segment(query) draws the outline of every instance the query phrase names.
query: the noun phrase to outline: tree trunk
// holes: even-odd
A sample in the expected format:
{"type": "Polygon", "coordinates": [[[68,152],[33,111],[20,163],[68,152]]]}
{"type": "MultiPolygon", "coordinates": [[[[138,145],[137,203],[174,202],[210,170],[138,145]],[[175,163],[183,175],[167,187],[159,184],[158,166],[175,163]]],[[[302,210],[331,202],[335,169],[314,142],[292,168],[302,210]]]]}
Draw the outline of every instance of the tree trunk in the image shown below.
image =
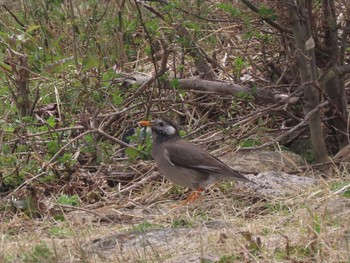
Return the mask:
{"type": "MultiPolygon", "coordinates": [[[[338,77],[328,78],[327,77],[321,82],[322,88],[327,92],[327,98],[330,102],[330,106],[328,111],[326,111],[326,115],[329,119],[328,123],[338,143],[338,147],[337,151],[343,148],[350,142],[347,133],[347,122],[348,116],[346,96],[345,87],[343,79],[338,77]]],[[[322,4],[323,14],[323,27],[325,34],[324,42],[322,46],[324,48],[322,53],[325,57],[325,61],[320,66],[325,73],[337,66],[341,66],[342,64],[339,52],[337,26],[334,3],[334,0],[323,0],[322,4]]]]}
{"type": "Polygon", "coordinates": [[[30,97],[29,86],[29,81],[28,60],[28,56],[24,55],[18,58],[18,68],[17,81],[16,79],[17,85],[18,94],[17,103],[18,101],[17,106],[19,110],[20,116],[23,117],[28,116],[28,115],[30,111],[30,102],[29,95],[30,97]]]}
{"type": "MultiPolygon", "coordinates": [[[[314,41],[311,34],[310,21],[305,8],[304,1],[298,0],[286,0],[285,3],[288,10],[292,28],[297,48],[296,53],[300,76],[304,92],[304,103],[303,107],[304,115],[317,108],[319,104],[320,93],[317,87],[319,85],[318,81],[316,64],[314,50],[314,41]]],[[[315,156],[316,162],[326,162],[328,158],[326,147],[322,130],[322,124],[319,109],[310,117],[309,123],[310,133],[312,145],[315,156]]]]}

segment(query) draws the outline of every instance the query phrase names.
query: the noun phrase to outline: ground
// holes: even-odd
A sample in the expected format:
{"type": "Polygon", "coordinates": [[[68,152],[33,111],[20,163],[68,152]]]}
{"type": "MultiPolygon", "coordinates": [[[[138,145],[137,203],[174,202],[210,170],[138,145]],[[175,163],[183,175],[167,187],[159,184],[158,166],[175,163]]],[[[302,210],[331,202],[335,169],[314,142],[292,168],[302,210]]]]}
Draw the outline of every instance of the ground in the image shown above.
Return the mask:
{"type": "Polygon", "coordinates": [[[277,195],[264,195],[247,186],[227,182],[214,184],[199,200],[187,206],[181,206],[176,193],[178,189],[168,182],[153,183],[141,190],[132,192],[127,196],[112,199],[77,207],[63,208],[57,214],[38,219],[31,218],[23,213],[15,213],[11,220],[2,221],[1,258],[0,262],[221,262],[349,262],[350,216],[349,182],[339,178],[331,181],[319,180],[314,184],[296,187],[291,191],[277,195]]]}

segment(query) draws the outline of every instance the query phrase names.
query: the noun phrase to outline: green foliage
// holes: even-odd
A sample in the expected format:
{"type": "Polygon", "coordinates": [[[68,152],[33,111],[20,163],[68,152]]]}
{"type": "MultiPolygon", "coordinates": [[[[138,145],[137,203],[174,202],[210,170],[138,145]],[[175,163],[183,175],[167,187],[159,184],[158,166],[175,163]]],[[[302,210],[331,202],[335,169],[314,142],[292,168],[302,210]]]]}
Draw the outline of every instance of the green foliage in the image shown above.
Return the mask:
{"type": "Polygon", "coordinates": [[[124,100],[121,93],[118,91],[116,92],[115,92],[111,94],[112,96],[112,102],[114,105],[118,105],[122,104],[123,100],[124,100]]]}
{"type": "Polygon", "coordinates": [[[350,181],[338,181],[330,184],[330,189],[334,191],[340,190],[344,190],[340,193],[342,197],[350,198],[350,186],[349,188],[350,181]]]}
{"type": "Polygon", "coordinates": [[[25,177],[23,173],[14,173],[16,174],[11,174],[5,177],[2,182],[1,187],[3,190],[16,188],[17,186],[21,185],[24,181],[25,177]]]}
{"type": "Polygon", "coordinates": [[[314,163],[316,161],[314,152],[313,151],[311,148],[307,148],[305,147],[303,151],[304,152],[300,152],[301,156],[305,158],[305,160],[309,163],[314,163]]]}
{"type": "Polygon", "coordinates": [[[231,4],[225,3],[220,3],[216,5],[217,8],[223,10],[223,11],[231,14],[231,16],[236,17],[240,16],[241,14],[241,10],[237,8],[232,4],[230,3],[231,4]]]}
{"type": "Polygon", "coordinates": [[[133,227],[133,230],[138,231],[144,232],[144,231],[158,227],[156,224],[153,224],[147,221],[144,221],[138,225],[133,227]]]}
{"type": "Polygon", "coordinates": [[[50,262],[54,262],[54,254],[52,250],[48,247],[46,243],[43,242],[39,244],[34,246],[31,253],[28,253],[24,254],[23,259],[22,257],[23,262],[28,263],[33,263],[50,262]]]}
{"type": "Polygon", "coordinates": [[[54,220],[59,221],[65,221],[65,216],[63,215],[54,215],[53,218],[54,220]]]}
{"type": "Polygon", "coordinates": [[[244,140],[239,143],[240,146],[243,147],[253,147],[258,146],[262,144],[260,140],[258,139],[250,138],[248,138],[244,140]]]}
{"type": "Polygon", "coordinates": [[[182,138],[183,137],[187,134],[185,130],[179,130],[179,134],[182,138]]]}
{"type": "Polygon", "coordinates": [[[44,183],[57,183],[59,180],[55,174],[51,171],[47,171],[49,172],[46,172],[46,174],[40,177],[39,180],[44,183]]]}
{"type": "Polygon", "coordinates": [[[163,82],[169,78],[169,75],[170,74],[166,73],[162,75],[157,79],[162,82],[163,82]]]}
{"type": "Polygon", "coordinates": [[[278,17],[274,10],[270,8],[263,6],[259,8],[259,13],[263,18],[267,18],[271,20],[276,20],[278,17]]]}
{"type": "Polygon", "coordinates": [[[154,20],[147,21],[145,24],[149,34],[154,35],[158,32],[159,27],[159,23],[156,19],[152,19],[154,20]]]}
{"type": "Polygon", "coordinates": [[[59,150],[61,146],[59,141],[49,141],[47,144],[47,148],[48,152],[52,154],[53,155],[59,150]]]}
{"type": "Polygon", "coordinates": [[[200,210],[196,212],[196,217],[197,221],[202,222],[208,222],[209,218],[208,212],[206,211],[200,211],[200,210]]]}
{"type": "Polygon", "coordinates": [[[179,80],[177,78],[173,78],[171,82],[171,87],[176,88],[174,89],[178,89],[179,85],[179,80]]]}
{"type": "Polygon", "coordinates": [[[262,230],[262,234],[265,236],[269,236],[267,235],[271,234],[272,230],[271,232],[271,229],[267,228],[263,228],[262,230]]]}
{"type": "Polygon", "coordinates": [[[135,160],[136,158],[140,158],[146,160],[152,159],[151,155],[152,143],[151,133],[150,135],[145,128],[136,128],[135,133],[127,138],[130,140],[130,145],[135,145],[136,149],[129,147],[125,149],[125,152],[127,156],[128,156],[130,160],[135,160]]]}
{"type": "Polygon", "coordinates": [[[64,153],[62,157],[60,158],[60,162],[64,164],[69,166],[73,166],[76,162],[77,161],[72,158],[72,154],[70,153],[64,153]]]}
{"type": "Polygon", "coordinates": [[[184,189],[181,187],[174,184],[173,184],[169,191],[170,194],[175,195],[182,195],[184,193],[184,189]]]}
{"type": "Polygon", "coordinates": [[[46,123],[51,127],[49,128],[54,128],[56,124],[56,120],[54,116],[50,116],[46,121],[46,123]]]}
{"type": "Polygon", "coordinates": [[[140,152],[137,150],[133,148],[129,147],[128,146],[125,150],[126,155],[128,156],[130,160],[134,160],[140,156],[140,152]]]}
{"type": "Polygon", "coordinates": [[[290,208],[282,203],[266,203],[265,205],[266,209],[267,207],[268,213],[281,213],[281,212],[285,215],[290,214],[291,212],[290,208]]]}
{"type": "Polygon", "coordinates": [[[185,227],[192,227],[194,226],[194,222],[190,221],[188,218],[180,217],[182,218],[175,219],[172,223],[172,227],[178,228],[185,227]]]}
{"type": "Polygon", "coordinates": [[[276,260],[288,260],[291,258],[296,258],[300,260],[304,259],[312,255],[312,253],[309,247],[301,245],[288,245],[286,248],[286,249],[277,248],[274,252],[274,256],[276,260]]]}
{"type": "Polygon", "coordinates": [[[50,236],[57,237],[68,237],[73,235],[73,233],[69,228],[68,226],[51,226],[53,227],[49,228],[49,232],[50,236]]]}
{"type": "Polygon", "coordinates": [[[241,73],[241,71],[245,68],[247,63],[245,62],[243,58],[238,56],[238,57],[235,58],[234,63],[235,71],[235,75],[236,79],[240,79],[241,73]]]}
{"type": "Polygon", "coordinates": [[[228,182],[223,182],[218,185],[218,187],[223,194],[228,194],[233,190],[235,185],[234,182],[226,181],[228,182]]]}
{"type": "Polygon", "coordinates": [[[79,205],[80,201],[80,199],[78,195],[74,195],[70,196],[65,194],[61,194],[61,195],[57,197],[57,202],[62,205],[77,206],[79,205]]]}
{"type": "Polygon", "coordinates": [[[243,260],[242,256],[238,255],[224,255],[223,257],[222,255],[217,263],[233,263],[238,262],[242,260],[243,260]]]}
{"type": "MultiPolygon", "coordinates": [[[[249,101],[247,100],[252,100],[255,98],[251,95],[254,94],[253,88],[252,90],[252,94],[250,94],[246,92],[238,92],[237,94],[237,98],[243,99],[249,101]]],[[[233,106],[236,102],[234,99],[232,102],[233,106]]]]}

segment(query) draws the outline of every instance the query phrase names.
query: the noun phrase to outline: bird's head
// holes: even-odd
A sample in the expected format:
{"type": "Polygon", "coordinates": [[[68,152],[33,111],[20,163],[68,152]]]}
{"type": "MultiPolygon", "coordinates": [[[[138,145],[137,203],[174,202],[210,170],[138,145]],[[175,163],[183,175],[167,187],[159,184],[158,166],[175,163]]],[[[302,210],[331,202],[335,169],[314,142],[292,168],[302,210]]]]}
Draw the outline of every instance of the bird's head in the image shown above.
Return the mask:
{"type": "Polygon", "coordinates": [[[175,137],[179,136],[179,133],[176,127],[171,121],[164,119],[155,119],[152,121],[142,121],[138,122],[139,125],[144,126],[149,126],[152,128],[152,132],[156,134],[158,136],[169,138],[171,137],[175,137]]]}

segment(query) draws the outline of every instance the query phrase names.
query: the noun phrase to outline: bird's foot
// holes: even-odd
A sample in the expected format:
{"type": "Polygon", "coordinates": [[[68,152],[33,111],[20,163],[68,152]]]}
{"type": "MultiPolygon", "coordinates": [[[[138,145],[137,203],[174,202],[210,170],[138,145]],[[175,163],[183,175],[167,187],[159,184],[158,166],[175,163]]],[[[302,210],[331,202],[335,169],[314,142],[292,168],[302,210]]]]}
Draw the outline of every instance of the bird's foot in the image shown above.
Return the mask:
{"type": "Polygon", "coordinates": [[[190,204],[194,202],[200,197],[202,192],[203,192],[204,189],[202,188],[200,188],[195,191],[191,192],[191,193],[182,204],[182,205],[186,205],[190,204]]]}
{"type": "Polygon", "coordinates": [[[196,201],[201,195],[204,189],[205,188],[199,188],[198,190],[191,192],[189,196],[180,204],[173,205],[171,206],[173,210],[174,209],[179,208],[190,204],[196,201]]]}

